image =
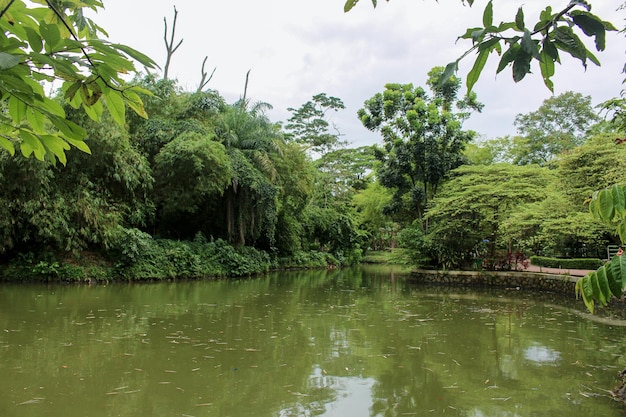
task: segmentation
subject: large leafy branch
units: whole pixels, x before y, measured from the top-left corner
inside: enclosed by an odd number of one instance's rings
[[[593,313],[596,302],[605,307],[613,297],[621,297],[626,289],[626,255],[619,254],[615,256],[596,271],[591,272],[576,282],[576,296],[581,296],[588,309]],[[611,187],[595,192],[589,202],[589,208],[592,216],[597,220],[608,226],[614,226],[622,244],[626,241],[626,185],[614,185]]]
[[[526,22],[523,7],[519,7],[513,20],[495,25],[493,1],[488,2],[483,12],[482,26],[469,28],[458,39],[471,40],[472,46],[456,60],[448,64],[442,76],[442,80],[449,78],[458,68],[461,60],[472,54],[476,56],[474,63],[467,76],[466,83],[469,92],[473,88],[492,53],[496,52],[500,57],[496,73],[501,73],[506,67],[511,67],[514,81],[518,82],[531,72],[531,62],[538,61],[544,84],[553,92],[552,77],[555,73],[555,63],[561,63],[561,54],[565,53],[581,61],[582,65],[586,67],[588,61],[600,66],[599,61],[580,38],[580,34],[593,38],[596,51],[604,51],[606,44],[606,32],[617,30],[612,24],[591,13],[591,4],[583,0],[572,0],[562,10],[554,12],[551,6],[547,6],[540,14],[539,20],[531,27]],[[346,12],[350,10],[357,4],[359,0],[347,0],[344,6]],[[462,0],[463,4],[473,5],[474,0]],[[371,0],[375,8],[378,1]]]
[[[123,78],[125,74],[135,72],[135,61],[150,69],[156,66],[151,59],[133,48],[99,39],[99,35],[106,35],[105,31],[84,14],[84,9],[96,11],[104,6],[97,0],[34,0],[28,3],[20,0],[0,0],[0,100],[3,110],[0,114],[0,146],[13,155],[17,146],[24,156],[34,155],[37,159],[66,162],[65,152],[73,146],[86,152],[90,152],[85,140],[86,131],[67,119],[62,106],[44,92],[44,86],[59,86],[65,100],[74,108],[83,108],[87,115],[94,120],[99,120],[106,106],[115,121],[121,125],[125,124],[125,110],[127,105],[141,116],[147,117],[140,94],[148,92],[137,87],[126,86]]]

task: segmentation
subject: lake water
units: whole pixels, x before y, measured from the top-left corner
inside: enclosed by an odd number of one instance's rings
[[[616,385],[616,374],[626,366],[626,332],[619,321],[605,323],[588,318],[579,302],[517,291],[484,290],[415,286],[389,269],[359,268],[334,271],[284,272],[246,280],[88,286],[29,286],[5,285],[0,287],[0,417],[208,416],[231,417],[352,416],[456,416],[479,417],[548,416],[553,417],[624,416],[623,407],[606,393]]]

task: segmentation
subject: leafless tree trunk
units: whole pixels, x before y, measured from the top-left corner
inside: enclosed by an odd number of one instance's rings
[[[164,38],[166,49],[166,61],[164,69],[163,79],[168,79],[169,68],[172,56],[183,42],[183,38],[178,42],[174,48],[174,42],[176,26],[178,12],[174,5],[174,16],[171,34],[169,42],[167,38],[168,32],[167,20],[164,16]]]

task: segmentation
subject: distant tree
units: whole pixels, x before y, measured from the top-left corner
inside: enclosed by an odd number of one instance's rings
[[[247,243],[253,243],[262,238],[269,245],[273,245],[277,211],[276,200],[278,189],[276,185],[277,173],[272,157],[281,152],[280,143],[282,138],[277,126],[269,121],[265,113],[267,103],[257,103],[249,108],[240,102],[227,107],[216,123],[215,129],[218,141],[225,146],[232,168],[231,181],[224,193],[222,204],[219,204],[217,217],[226,228],[226,234],[230,243],[243,246]]]
[[[384,92],[378,93],[364,103],[364,107],[358,111],[358,115],[364,126],[370,130],[381,132],[384,144],[384,151],[377,154],[382,163],[378,170],[378,179],[382,185],[394,190],[394,199],[387,208],[387,213],[395,213],[396,217],[410,223],[416,218],[421,220],[429,201],[435,194],[440,184],[446,179],[449,172],[463,163],[462,153],[465,145],[474,137],[474,133],[462,130],[462,120],[466,117],[452,112],[453,104],[459,103],[457,96],[461,81],[456,76],[447,80],[445,86],[436,88],[431,97],[421,86],[416,88],[411,84],[386,84]],[[441,74],[444,68],[437,68],[429,73],[431,82]],[[429,82],[432,87],[436,84]]]
[[[599,117],[593,108],[590,96],[584,96],[579,93],[569,91],[560,95],[548,98],[543,103],[537,110],[526,114],[517,114],[515,121],[515,125],[522,138],[516,146],[514,162],[521,165],[534,163],[544,165],[566,150],[570,150],[584,143],[588,132],[592,125],[599,121]]]
[[[293,113],[285,126],[287,133],[286,139],[291,140],[320,155],[323,155],[334,149],[344,146],[346,142],[342,140],[339,131],[329,118],[328,112],[335,112],[346,108],[344,104],[339,98],[329,96],[325,93],[319,93],[312,98],[297,109],[293,108],[287,108]]]
[[[437,264],[449,267],[467,264],[478,248],[483,246],[489,259],[494,259],[497,249],[509,250],[509,242],[507,234],[503,227],[505,220],[523,204],[544,200],[546,196],[546,185],[552,181],[554,173],[547,169],[534,166],[520,167],[508,164],[497,164],[486,166],[462,166],[453,171],[451,179],[446,182],[438,196],[434,198],[427,215],[430,220],[429,236],[432,254],[431,258],[436,260]]]

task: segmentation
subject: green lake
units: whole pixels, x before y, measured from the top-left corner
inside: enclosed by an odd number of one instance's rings
[[[624,408],[607,394],[616,384],[616,374],[626,366],[626,331],[619,320],[603,321],[588,317],[581,302],[555,295],[548,296],[520,291],[466,289],[416,285],[389,268],[366,267],[340,270],[275,273],[246,280],[174,282],[88,286],[58,285],[0,285],[0,417],[194,416],[243,417],[335,416],[339,417],[398,416],[536,417],[624,416]]]

